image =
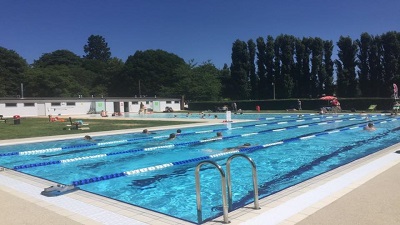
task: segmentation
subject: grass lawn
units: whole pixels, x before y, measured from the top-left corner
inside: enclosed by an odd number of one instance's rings
[[[68,130],[70,123],[69,121],[63,122],[49,122],[49,118],[31,118],[21,118],[20,124],[14,125],[14,121],[10,118],[6,123],[0,122],[0,140],[35,137],[59,135],[72,134],[84,134],[90,132],[106,131],[115,130],[152,127],[159,126],[185,124],[192,123],[194,122],[170,121],[161,121],[139,120],[122,120],[100,119],[82,119],[85,123],[89,124],[90,130]],[[81,119],[75,117],[73,121],[79,120]],[[68,128],[65,131],[64,128]]]
[[[7,123],[0,122],[0,140],[35,137],[71,134],[84,134],[90,132],[106,131],[115,130],[152,127],[159,126],[175,125],[192,123],[194,122],[174,121],[165,121],[143,120],[123,120],[101,119],[87,119],[89,118],[82,119],[84,122],[89,124],[90,130],[64,130],[70,123],[69,121],[61,122],[49,122],[49,118],[35,118],[23,117],[19,125],[14,125],[14,121],[12,119],[8,119]],[[245,113],[293,113],[297,114],[302,113],[317,113],[314,111],[308,110],[298,111],[272,110],[261,110],[261,112],[246,110]],[[75,117],[73,121],[79,120],[81,119]],[[188,112],[180,112],[184,114]]]

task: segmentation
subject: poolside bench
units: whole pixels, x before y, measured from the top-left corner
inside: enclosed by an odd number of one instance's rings
[[[3,119],[3,115],[0,115],[0,121],[4,121],[5,124],[7,121],[7,119]]]
[[[372,112],[374,112],[375,108],[376,110],[377,105],[370,105],[368,109],[369,110]]]
[[[77,121],[75,122],[71,122],[71,124],[67,124],[65,128],[62,129],[67,130],[88,130],[91,128],[87,127],[90,125],[86,123],[83,123],[83,121]]]

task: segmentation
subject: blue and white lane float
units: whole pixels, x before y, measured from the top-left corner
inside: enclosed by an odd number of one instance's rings
[[[69,163],[78,161],[87,160],[98,158],[103,158],[103,157],[119,155],[123,154],[136,153],[157,150],[176,147],[177,146],[186,146],[208,142],[224,139],[230,139],[240,137],[253,136],[251,135],[263,134],[269,132],[278,132],[292,129],[309,127],[319,125],[325,125],[331,123],[335,123],[342,122],[345,120],[330,120],[332,121],[319,122],[296,126],[292,126],[278,129],[273,129],[265,130],[257,132],[244,134],[240,135],[227,136],[222,138],[212,138],[203,140],[188,142],[159,146],[145,148],[139,149],[134,149],[123,151],[104,154],[93,155],[89,156],[85,156],[67,159],[61,160],[41,162],[15,166],[14,167],[15,170],[24,169],[42,166],[46,166],[65,163]],[[350,118],[346,120],[354,120],[357,118]]]
[[[24,151],[18,152],[14,152],[4,153],[0,154],[0,157],[5,156],[31,155],[47,153],[55,152],[70,149],[84,148],[93,146],[97,146],[116,145],[141,140],[157,139],[164,138],[168,137],[168,135],[162,135],[164,136],[143,137],[125,140],[112,141],[106,142],[94,143],[90,143],[77,145],[54,148],[35,150]],[[283,124],[289,122],[302,122],[308,120],[318,120],[322,119],[317,117],[315,118],[306,118],[293,120],[274,122],[260,124],[250,125],[246,125],[241,127],[229,128],[224,128],[209,130],[202,131],[192,132],[181,134],[181,136],[205,133],[209,133],[231,129],[241,129],[246,127],[271,125],[278,124]],[[340,117],[344,116],[343,114],[336,116],[326,116],[322,118],[327,119],[336,117]],[[383,116],[386,114],[377,114],[371,116],[371,118],[379,116]],[[296,117],[294,116],[281,116],[281,118]],[[353,115],[352,113],[347,115]],[[314,114],[308,114],[311,115],[316,115]],[[272,118],[275,119],[275,117]]]
[[[333,123],[343,122],[345,120],[355,120],[358,118],[350,117],[352,118],[337,120],[332,120],[321,122],[316,122],[302,125],[292,126],[275,129],[271,129],[250,133],[245,134],[228,136],[220,138],[212,138],[203,140],[188,142],[172,144],[160,146],[151,147],[138,149],[132,149],[124,151],[102,154],[87,156],[78,157],[60,160],[35,163],[14,166],[14,169],[17,170],[30,168],[42,166],[46,166],[65,163],[69,163],[79,161],[105,157],[126,154],[136,153],[157,150],[171,148],[178,146],[187,146],[191,145],[204,143],[224,139],[230,139],[234,138],[250,136],[254,135],[263,134],[270,132],[277,132],[299,128],[302,128]]]
[[[278,119],[293,118],[297,117],[298,118],[310,116],[324,116],[325,118],[325,115],[315,114],[316,113],[308,114],[301,114],[299,111],[299,114],[293,115],[277,116],[268,117],[262,118],[258,118],[258,120],[269,120]],[[339,114],[330,116],[331,117],[341,117],[347,115],[354,115],[352,114]]]
[[[0,153],[0,157],[5,156],[14,156],[33,155],[38,154],[49,153],[71,149],[88,148],[86,147],[98,146],[115,145],[127,143],[142,140],[159,139],[168,137],[168,135],[161,135],[163,136],[145,137],[141,137],[132,139],[112,141],[107,142],[91,143],[76,145],[62,147],[56,148],[52,148],[36,150],[30,150],[26,151],[16,152]],[[279,124],[283,124],[291,122],[301,122],[309,120],[322,120],[321,117],[314,117],[312,118],[301,118],[294,120],[283,121],[273,122],[258,124],[245,125],[240,127],[230,128],[224,128],[208,130],[193,132],[191,132],[180,134],[180,136],[208,133],[222,131],[232,129],[239,129],[256,126],[263,126]],[[337,117],[344,116],[343,114],[338,116],[326,116],[322,117],[323,119],[329,119]],[[379,116],[379,114],[375,115],[370,118]],[[291,116],[281,116],[284,117],[293,117]],[[353,115],[352,113],[347,115]],[[313,113],[309,115],[314,115]],[[381,114],[382,116],[386,114]]]
[[[110,179],[142,173],[166,168],[174,166],[183,165],[191,163],[200,162],[200,161],[213,159],[232,154],[239,153],[251,152],[257,150],[279,145],[295,141],[299,141],[306,140],[316,137],[349,130],[363,128],[365,127],[365,123],[359,125],[353,125],[345,126],[339,129],[327,130],[323,132],[316,133],[312,135],[302,135],[294,138],[286,139],[279,141],[262,145],[254,146],[237,150],[226,152],[219,153],[201,157],[195,158],[174,162],[167,163],[133,170],[105,175],[97,177],[90,178],[73,181],[71,185],[78,186]],[[377,124],[382,123],[386,123],[389,121],[395,121],[400,119],[395,118],[378,121],[373,122]]]

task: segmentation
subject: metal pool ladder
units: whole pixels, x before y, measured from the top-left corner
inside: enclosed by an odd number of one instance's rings
[[[226,192],[226,177],[224,172],[220,165],[210,160],[205,161],[201,162],[196,166],[195,174],[196,182],[196,189],[197,211],[198,223],[203,223],[202,216],[202,209],[200,191],[200,179],[199,172],[202,165],[207,164],[211,164],[219,170],[221,177],[221,181],[223,214],[224,223],[230,223],[228,216],[228,206]],[[252,174],[254,193],[254,209],[260,209],[259,205],[258,196],[257,174],[256,170],[256,166],[253,160],[244,154],[234,154],[227,159],[227,172],[228,174],[227,179],[228,183],[229,203],[229,210],[232,210],[232,188],[231,184],[230,165],[232,160],[237,157],[242,157],[246,159],[251,163],[252,167]]]
[[[250,163],[252,167],[252,178],[253,182],[254,202],[254,209],[260,209],[259,205],[258,192],[258,188],[257,175],[256,166],[254,162],[251,158],[244,154],[234,154],[227,159],[226,167],[227,173],[228,192],[229,200],[229,210],[232,210],[232,191],[231,178],[230,165],[232,160],[237,157],[242,157],[248,160]]]

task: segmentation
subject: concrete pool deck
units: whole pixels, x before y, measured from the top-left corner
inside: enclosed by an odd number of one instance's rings
[[[289,188],[260,200],[261,210],[252,210],[252,204],[229,213],[230,224],[348,224],[400,224],[400,154],[393,153],[400,150],[400,143],[371,155]],[[0,175],[0,202],[0,217],[3,224],[114,224],[155,224],[159,225],[176,224],[193,224],[181,220],[109,199],[83,191],[78,191],[54,198],[50,198],[40,195],[40,191],[54,183],[10,170],[1,170]],[[222,216],[204,224],[222,224]]]

